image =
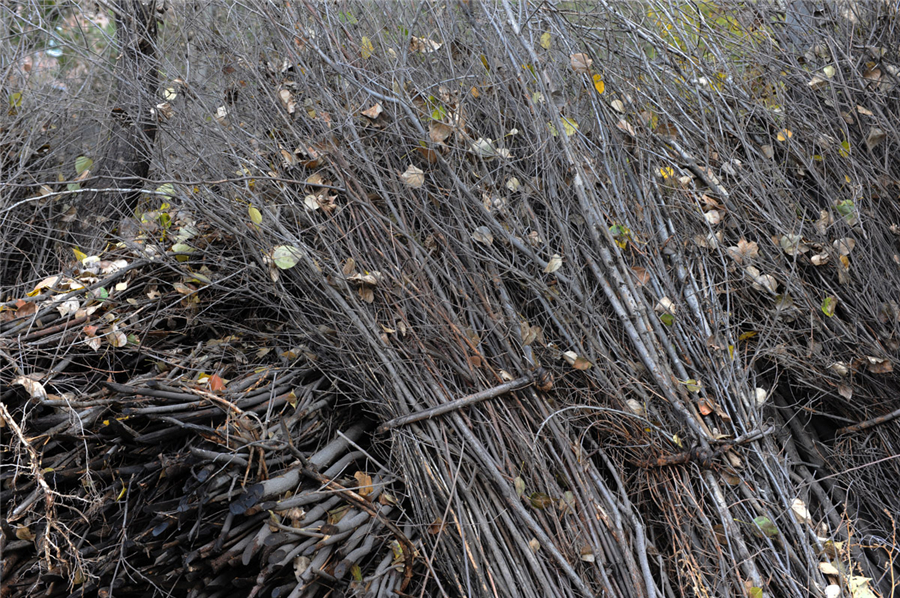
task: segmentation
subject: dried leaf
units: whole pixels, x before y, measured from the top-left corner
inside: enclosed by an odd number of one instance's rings
[[[869,131],[866,138],[865,142],[868,150],[872,150],[883,141],[886,137],[886,132],[880,128],[876,127],[872,127]]]
[[[742,264],[745,260],[749,261],[758,257],[759,251],[758,243],[750,241],[749,242],[742,238],[738,241],[737,246],[728,247],[728,253],[738,264]]]
[[[556,271],[561,267],[562,263],[562,258],[558,254],[554,254],[551,258],[547,264],[544,269],[544,273],[550,274]]]
[[[227,381],[222,378],[217,374],[212,374],[207,380],[210,390],[214,392],[220,392],[225,390],[226,388]]]
[[[629,399],[625,401],[628,407],[635,415],[642,416],[645,414],[645,410],[643,404],[635,399]]]
[[[855,239],[851,238],[840,238],[842,239],[835,240],[832,244],[833,248],[837,251],[840,256],[847,256],[854,248],[856,243]]]
[[[433,120],[429,128],[429,137],[433,143],[442,143],[453,133],[453,128],[449,125]]]
[[[761,291],[765,290],[773,294],[777,291],[778,283],[774,276],[761,274],[759,270],[752,266],[748,266],[745,271],[752,280],[752,287],[757,290]]]
[[[805,503],[799,498],[795,498],[792,502],[791,509],[798,521],[807,525],[812,525],[812,519]]]
[[[531,505],[535,508],[543,510],[552,505],[554,501],[550,496],[545,493],[539,492],[535,492],[529,497]]]
[[[490,158],[499,155],[498,150],[494,147],[493,142],[490,138],[480,138],[474,142],[471,147],[472,152],[478,156],[484,158]]]
[[[722,221],[723,217],[723,213],[719,210],[710,210],[704,214],[706,221],[712,226],[719,225]]]
[[[367,109],[361,112],[362,115],[372,120],[376,120],[383,112],[383,108],[380,103],[376,103]]]
[[[410,164],[406,171],[400,175],[401,181],[406,185],[413,188],[421,188],[424,183],[424,172],[415,166]]]
[[[624,133],[628,134],[629,136],[633,138],[636,136],[633,127],[626,120],[622,119],[617,122],[617,128]]]
[[[357,494],[364,497],[370,495],[374,490],[371,476],[361,471],[357,471],[354,475],[354,477],[358,483]]]
[[[484,245],[490,246],[493,242],[494,238],[490,230],[487,226],[480,226],[473,231],[472,236],[473,240]]]
[[[293,114],[296,109],[296,105],[293,94],[288,89],[281,89],[278,93],[279,98],[283,106],[289,114]],[[224,118],[227,114],[227,112],[223,106],[219,108],[220,114],[219,113],[220,118]]]
[[[636,277],[636,286],[642,286],[646,284],[650,281],[650,276],[648,271],[644,267],[638,266],[633,266],[631,269]]]
[[[441,48],[443,44],[426,38],[419,38],[412,35],[410,42],[410,46],[409,48],[411,52],[424,53],[431,53]]]
[[[866,356],[868,363],[868,371],[874,374],[885,374],[890,373],[894,370],[892,364],[889,360],[870,356]]]
[[[593,61],[586,53],[575,53],[570,56],[570,63],[571,67],[576,73],[583,74],[589,73]]]
[[[654,308],[657,313],[669,313],[674,315],[675,311],[675,304],[666,296],[661,297]]]
[[[840,571],[833,565],[829,562],[820,562],[819,565],[819,570],[824,574],[829,575],[840,576]]]
[[[12,385],[19,385],[23,386],[31,398],[40,400],[42,401],[47,399],[47,393],[43,385],[37,381],[25,376],[19,376],[12,381]]]

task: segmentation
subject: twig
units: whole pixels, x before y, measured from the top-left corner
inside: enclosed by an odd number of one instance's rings
[[[500,396],[509,392],[523,388],[532,382],[532,376],[524,376],[501,385],[451,401],[447,403],[412,414],[393,419],[380,425],[376,431],[381,433],[393,428],[428,419],[453,411],[457,410],[469,405]]]
[[[864,430],[900,417],[900,409],[899,409],[887,414],[866,420],[862,422],[841,428],[836,431],[837,435],[848,433],[853,433]]]
[[[46,517],[50,518],[54,509],[53,491],[47,483],[43,475],[38,454],[28,441],[17,423],[7,409],[6,405],[0,401],[0,416],[10,427],[21,444],[25,449],[29,456],[29,464],[32,470],[32,474],[43,493],[48,512]]]

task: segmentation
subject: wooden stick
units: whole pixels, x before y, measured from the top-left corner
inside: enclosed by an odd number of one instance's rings
[[[836,431],[836,435],[861,431],[892,420],[896,418],[900,417],[900,408],[890,413],[880,416],[855,424],[841,428]]]
[[[462,408],[466,406],[505,394],[524,387],[532,382],[532,376],[524,376],[501,385],[475,393],[447,403],[412,414],[390,420],[380,425],[376,431],[380,433],[393,428],[424,420]]]

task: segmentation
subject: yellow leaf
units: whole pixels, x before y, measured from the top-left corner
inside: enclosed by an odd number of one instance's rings
[[[374,48],[371,40],[367,37],[363,35],[361,43],[361,56],[363,59],[367,59],[373,55],[374,55]]]
[[[689,379],[683,382],[689,392],[694,393],[698,393],[702,387],[702,383],[693,379]]]
[[[73,247],[73,251],[75,255],[77,261],[82,261],[88,256],[82,252],[78,249]]]
[[[541,35],[540,40],[540,45],[546,50],[550,50],[552,40],[550,32],[546,31]]]
[[[262,216],[260,212],[256,207],[250,206],[248,209],[248,213],[252,222],[257,225],[261,224],[262,220]]]
[[[594,86],[598,93],[598,94],[602,94],[605,89],[605,85],[600,74],[594,74],[592,78],[593,80]]]
[[[674,169],[671,167],[664,167],[659,169],[660,175],[665,179],[674,177]]]
[[[782,129],[777,135],[777,141],[783,142],[792,137],[792,132],[787,129]]]
[[[563,117],[562,121],[566,135],[567,137],[574,135],[578,128],[578,124],[573,120]]]

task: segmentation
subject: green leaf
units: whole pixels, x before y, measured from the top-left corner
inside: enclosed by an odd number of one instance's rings
[[[9,105],[11,109],[15,109],[20,107],[22,103],[22,92],[15,92],[9,95]]]
[[[833,316],[838,302],[837,298],[832,296],[827,296],[823,301],[821,307],[821,311],[829,318]]]
[[[847,199],[836,204],[835,208],[841,216],[848,219],[855,216],[855,205],[853,200]]]
[[[664,325],[670,327],[674,325],[675,319],[672,314],[667,312],[660,315],[660,319]]]
[[[754,587],[749,588],[748,593],[748,598],[763,598],[763,592],[762,588],[754,586]]]
[[[761,516],[754,518],[753,522],[764,535],[771,538],[778,535],[779,531],[773,522],[768,518],[764,516]]]
[[[260,225],[262,221],[262,216],[260,212],[256,207],[250,206],[248,209],[248,213],[252,222],[257,225]]]
[[[524,480],[520,477],[516,477],[514,480],[515,489],[517,496],[521,497],[524,493],[525,489],[525,484]]]
[[[178,254],[190,254],[197,250],[196,249],[184,243],[179,242],[173,245],[171,249],[172,249],[173,253]]]
[[[295,266],[304,255],[303,251],[298,248],[291,246],[282,245],[275,248],[272,253],[272,259],[275,265],[281,269],[289,269]]]
[[[93,164],[93,160],[91,158],[84,156],[78,156],[75,161],[75,166],[76,174],[80,175],[91,168]]]

